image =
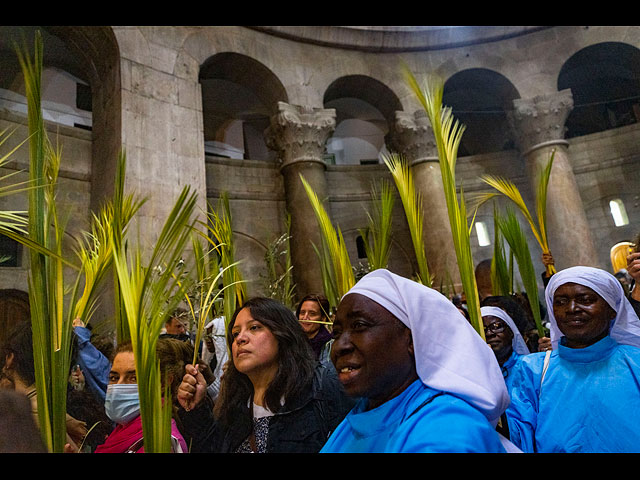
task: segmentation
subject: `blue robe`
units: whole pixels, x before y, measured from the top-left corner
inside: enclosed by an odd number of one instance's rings
[[[501,367],[502,368],[505,382],[510,396],[513,382],[513,369],[524,355],[519,354],[512,350],[512,353],[508,359],[504,363]]]
[[[322,449],[320,453],[419,453],[442,452],[504,452],[498,434],[483,414],[468,403],[452,395],[440,392],[426,386],[419,380],[415,380],[404,392],[378,407],[369,411],[362,411],[368,400],[362,398],[336,429]]]
[[[640,452],[640,422],[636,421],[640,409],[640,348],[619,344],[608,336],[594,344],[584,349],[572,349],[560,344],[552,353],[540,396],[540,383],[545,354],[541,352],[525,356],[512,373],[511,404],[507,410],[511,441],[525,452]]]

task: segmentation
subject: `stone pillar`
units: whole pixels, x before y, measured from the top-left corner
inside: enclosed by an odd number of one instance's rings
[[[279,102],[277,114],[272,117],[270,126],[265,132],[268,146],[278,152],[278,159],[284,180],[287,212],[291,215],[291,257],[293,268],[293,275],[299,297],[312,293],[323,293],[323,286],[319,261],[313,246],[321,247],[322,238],[315,214],[300,178],[302,174],[322,202],[328,197],[324,157],[325,144],[335,127],[335,110],[306,107]],[[325,207],[330,215],[329,205],[325,202]]]
[[[412,114],[401,111],[396,112],[396,120],[391,141],[395,150],[406,158],[410,162],[416,189],[422,196],[424,214],[423,221],[423,238],[430,272],[434,278],[433,287],[439,288],[441,283],[447,287],[450,281],[459,289],[461,283],[453,241],[435,139],[429,120],[424,111],[419,110]]]
[[[548,187],[547,208],[547,227],[549,239],[549,246],[558,270],[577,265],[598,266],[596,251],[575,177],[569,160],[568,143],[564,138],[566,120],[573,107],[573,98],[570,90],[566,89],[553,94],[526,99],[514,99],[514,109],[510,116],[520,151],[525,160],[528,174],[531,181],[531,189],[535,192],[540,170],[545,166],[553,150],[555,150],[554,162]]]

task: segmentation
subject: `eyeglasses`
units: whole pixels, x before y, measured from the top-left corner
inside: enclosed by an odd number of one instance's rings
[[[495,334],[501,333],[505,330],[506,326],[503,322],[496,321],[484,327],[485,334],[488,330]]]

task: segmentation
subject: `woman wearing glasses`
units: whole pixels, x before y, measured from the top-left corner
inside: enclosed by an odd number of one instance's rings
[[[486,306],[481,308],[481,313],[483,321],[486,341],[491,347],[502,370],[509,393],[511,394],[511,377],[510,373],[521,357],[530,353],[528,348],[521,334],[512,318],[501,308],[492,306]]]
[[[503,309],[493,306],[483,306],[481,311],[484,327],[485,338],[487,343],[492,349],[495,355],[497,361],[502,371],[503,376],[509,395],[512,396],[513,382],[513,378],[512,371],[524,356],[529,355],[530,352],[520,332],[512,318]],[[507,420],[507,411],[501,417],[496,429],[502,435],[508,439],[510,438]]]

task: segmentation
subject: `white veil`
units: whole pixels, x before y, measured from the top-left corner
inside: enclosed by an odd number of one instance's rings
[[[515,352],[522,355],[526,355],[531,353],[519,330],[510,316],[501,308],[493,306],[485,306],[481,308],[481,316],[494,316],[499,318],[506,323],[513,333],[512,347]]]
[[[429,387],[450,393],[463,399],[481,411],[494,425],[508,405],[510,400],[500,368],[490,347],[451,302],[439,292],[383,269],[378,269],[366,275],[346,294],[357,293],[363,295],[381,305],[396,317],[412,331],[418,377]]]
[[[545,296],[549,319],[551,324],[550,331],[551,341],[555,349],[563,334],[558,328],[556,320],[553,314],[553,297],[557,288],[566,283],[576,283],[590,288],[603,298],[616,312],[616,316],[612,322],[609,334],[617,343],[640,346],[640,320],[625,295],[624,290],[618,279],[610,273],[594,267],[578,266],[562,270],[552,276],[545,290]]]

